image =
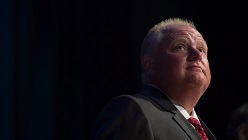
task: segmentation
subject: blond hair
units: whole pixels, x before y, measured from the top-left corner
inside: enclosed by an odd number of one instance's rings
[[[141,58],[145,55],[148,54],[152,54],[154,51],[156,47],[160,42],[164,36],[167,32],[164,32],[171,27],[186,26],[192,27],[193,29],[197,30],[193,22],[189,20],[181,18],[169,18],[165,20],[153,26],[154,27],[150,29],[144,39],[141,46],[141,54],[140,52]]]

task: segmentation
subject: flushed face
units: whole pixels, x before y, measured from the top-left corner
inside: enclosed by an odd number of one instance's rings
[[[203,92],[206,90],[210,83],[211,79],[210,69],[207,55],[208,51],[207,45],[201,34],[196,30],[186,26],[183,26],[179,28],[173,28],[169,29],[170,31],[169,38],[163,39],[160,43],[157,49],[157,55],[154,56],[154,71],[155,79],[156,83],[160,88],[168,90],[178,90],[183,89],[183,90],[191,88],[201,88]]]

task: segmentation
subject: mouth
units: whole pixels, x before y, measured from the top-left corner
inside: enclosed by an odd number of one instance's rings
[[[199,66],[191,66],[187,68],[187,70],[192,71],[197,71],[202,72],[202,68]]]

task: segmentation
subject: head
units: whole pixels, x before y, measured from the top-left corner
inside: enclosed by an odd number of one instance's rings
[[[248,140],[248,102],[246,102],[244,103],[232,112],[231,119],[228,126],[228,139],[233,140]]]
[[[157,24],[152,28],[149,31],[143,41],[141,49],[142,80],[143,83],[151,84],[157,86],[161,90],[169,94],[184,91],[196,90],[202,93],[207,89],[211,81],[211,77],[208,59],[207,55],[208,53],[208,48],[206,42],[202,36],[198,31],[192,21],[189,21],[185,19],[177,18],[170,18]]]

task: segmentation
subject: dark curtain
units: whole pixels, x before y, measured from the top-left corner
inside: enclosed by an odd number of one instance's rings
[[[0,139],[4,140],[21,139],[19,140],[38,139],[52,139],[52,135],[54,130],[52,125],[54,121],[53,116],[53,109],[55,74],[55,61],[57,56],[55,51],[56,45],[56,35],[53,31],[55,21],[53,19],[53,15],[48,14],[43,15],[35,8],[36,4],[26,1],[2,0],[1,3],[1,50],[1,84],[0,88],[1,96],[1,116]],[[47,12],[52,12],[50,7],[46,7]]]
[[[206,38],[210,49],[209,59],[212,69],[213,80],[208,90],[199,103],[197,108],[199,113],[219,140],[226,137],[226,126],[231,111],[242,102],[247,100],[247,95],[241,93],[245,86],[241,83],[235,82],[246,73],[246,69],[237,67],[236,62],[246,63],[243,40],[246,40],[239,34],[245,30],[235,30],[242,25],[246,25],[241,18],[245,16],[240,3],[226,3],[225,7],[220,8],[217,4],[206,1],[164,1],[160,0],[154,1],[129,0],[125,1],[115,0],[106,1],[52,0],[0,0],[0,60],[1,64],[0,71],[0,140],[76,140],[89,139],[89,135],[92,124],[104,106],[112,97],[122,94],[132,94],[141,87],[140,76],[139,51],[141,42],[148,29],[158,22],[169,17],[179,16],[194,20],[196,25]],[[225,128],[221,128],[211,121],[217,116]],[[241,46],[241,49],[233,49],[233,45]],[[236,34],[231,37],[226,34]]]

